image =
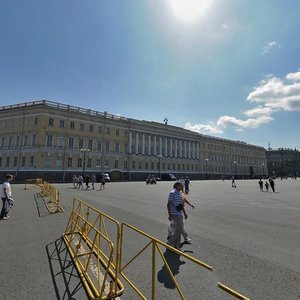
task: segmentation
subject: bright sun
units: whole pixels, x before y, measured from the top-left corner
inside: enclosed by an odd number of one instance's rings
[[[170,0],[170,3],[173,10],[176,16],[177,16],[184,21],[188,22],[192,22],[200,18],[208,7],[211,2],[211,0]]]

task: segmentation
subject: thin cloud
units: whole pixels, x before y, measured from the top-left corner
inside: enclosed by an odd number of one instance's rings
[[[275,41],[271,41],[273,42],[268,42],[263,48],[262,55],[266,55],[272,48],[278,47],[278,43]]]
[[[268,75],[265,79],[260,82],[259,86],[253,88],[253,91],[248,95],[247,100],[250,103],[256,103],[257,106],[244,112],[244,115],[249,118],[244,120],[231,116],[224,115],[214,122],[209,122],[209,124],[191,124],[190,122],[185,125],[185,128],[201,133],[222,134],[226,128],[231,127],[238,131],[242,131],[251,128],[257,128],[274,120],[272,116],[275,113],[281,111],[300,111],[300,70],[296,72],[287,74],[283,80],[272,75]]]

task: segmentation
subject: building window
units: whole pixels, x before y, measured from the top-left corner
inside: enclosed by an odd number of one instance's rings
[[[17,167],[17,163],[18,159],[16,155],[14,158],[14,167]]]
[[[88,142],[88,147],[91,151],[93,147],[93,141],[91,138]]]
[[[8,147],[10,148],[12,145],[12,137],[9,137],[9,142]]]
[[[83,147],[83,138],[79,138],[79,149],[82,149]]]
[[[70,123],[70,129],[75,129],[75,123],[76,122],[72,121]]]
[[[52,135],[48,135],[47,138],[47,147],[52,147],[53,137]]]
[[[154,167],[154,162],[151,162],[151,168],[153,171]]]
[[[49,126],[54,126],[54,119],[53,118],[49,118],[48,123]]]
[[[62,158],[58,157],[56,160],[56,167],[62,167]]]
[[[110,144],[109,142],[106,142],[106,148],[105,146],[106,152],[109,152]]]
[[[90,158],[88,158],[87,165],[88,168],[91,168],[92,164],[92,159]]]
[[[178,164],[177,168],[180,172],[180,164]]]
[[[48,157],[44,160],[44,167],[48,167],[48,169],[51,165],[51,159],[52,158]]]
[[[38,125],[38,118],[36,116],[34,120],[34,125]]]
[[[102,127],[100,125],[98,128],[98,133],[102,133]]]
[[[23,142],[24,147],[27,147],[28,145],[28,136],[26,136],[28,135],[24,136],[24,144]]]
[[[0,157],[0,167],[2,167],[2,157]]]
[[[20,145],[20,136],[17,136],[16,139],[16,147],[19,147]]]
[[[9,167],[10,163],[10,157],[7,157],[6,162],[6,167]]]
[[[60,128],[64,128],[65,126],[65,121],[64,120],[60,120]]]
[[[97,146],[97,152],[101,152],[101,141],[98,141]]]
[[[128,153],[128,144],[125,144],[125,153]]]
[[[82,167],[82,158],[78,158],[77,168],[78,167]]]
[[[120,133],[119,129],[116,129],[116,136],[119,136],[120,134]]]
[[[119,145],[120,147],[119,143],[116,143],[115,148],[115,152],[118,153],[119,153],[119,147],[120,149]]]
[[[25,155],[24,157],[23,155],[21,165],[23,167],[25,167],[26,159]]]
[[[106,134],[109,135],[110,133],[110,128],[108,126],[106,129]]]
[[[36,141],[37,137],[38,136],[34,135],[32,137],[32,146],[34,147],[36,145]]]
[[[96,159],[96,167],[100,167],[100,159]]]
[[[148,167],[148,162],[145,162],[145,168],[147,171]]]
[[[118,160],[115,160],[115,168],[118,168]]]
[[[142,169],[142,162],[140,160],[139,165],[139,169]]]
[[[64,145],[64,136],[58,136],[57,141],[57,145],[59,149],[62,149]]]
[[[74,139],[75,138],[71,137],[69,139],[69,149],[73,149],[74,145]]]
[[[124,160],[124,169],[127,169],[128,163],[128,161],[126,160]]]
[[[33,167],[34,165],[34,156],[31,156],[30,159],[30,167]]]
[[[72,159],[70,156],[67,161],[67,167],[72,167]]]
[[[89,126],[89,131],[92,132],[94,131],[94,126],[92,125]]]
[[[84,129],[84,123],[80,123],[80,130],[83,131]]]
[[[132,169],[135,169],[135,161],[132,161]]]

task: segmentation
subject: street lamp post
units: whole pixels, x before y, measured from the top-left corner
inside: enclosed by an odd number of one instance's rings
[[[208,178],[208,163],[209,159],[207,158],[205,158],[206,168],[206,181]]]
[[[85,165],[86,157],[86,153],[90,151],[91,150],[87,148],[83,148],[79,150],[83,153],[83,167],[82,165],[83,169],[83,175],[85,172]]]
[[[158,164],[158,176],[160,179],[161,165],[161,161],[162,155],[157,155],[159,161]]]
[[[263,179],[265,176],[265,169],[264,168],[265,164],[263,163],[262,162],[263,174]]]

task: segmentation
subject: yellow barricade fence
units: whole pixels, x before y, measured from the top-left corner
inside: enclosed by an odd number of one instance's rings
[[[109,216],[97,210],[76,198],[73,201],[73,207],[66,230],[64,234],[64,239],[71,256],[78,270],[90,298],[91,299],[112,299],[124,293],[124,287],[118,277],[119,261],[120,226],[118,222]],[[107,282],[110,278],[110,283]]]
[[[48,197],[49,199],[48,203],[46,205],[47,208],[50,213],[64,212],[64,210],[60,203],[60,196],[58,188],[45,181],[43,183],[39,185],[41,190],[39,194],[43,197]]]
[[[38,178],[34,179],[26,179],[25,184],[24,190],[27,190],[28,188],[28,186],[41,185],[43,181],[41,178]]]
[[[186,258],[191,261],[197,265],[202,267],[210,271],[213,270],[211,266],[170,246],[133,226],[126,223],[121,223],[121,245],[120,270],[121,275],[143,300],[151,299],[154,300],[156,299],[156,255],[158,253],[162,260],[166,269],[178,292],[181,299],[186,299],[183,294],[183,292],[173,274],[172,269],[165,257],[161,249],[161,248],[170,250]],[[143,253],[150,247],[151,255],[151,294],[151,298],[148,298],[128,277],[124,272],[127,267]],[[130,229],[139,234],[145,237],[148,241],[144,247],[125,264],[122,264],[123,256],[123,246],[124,232],[125,228]]]

